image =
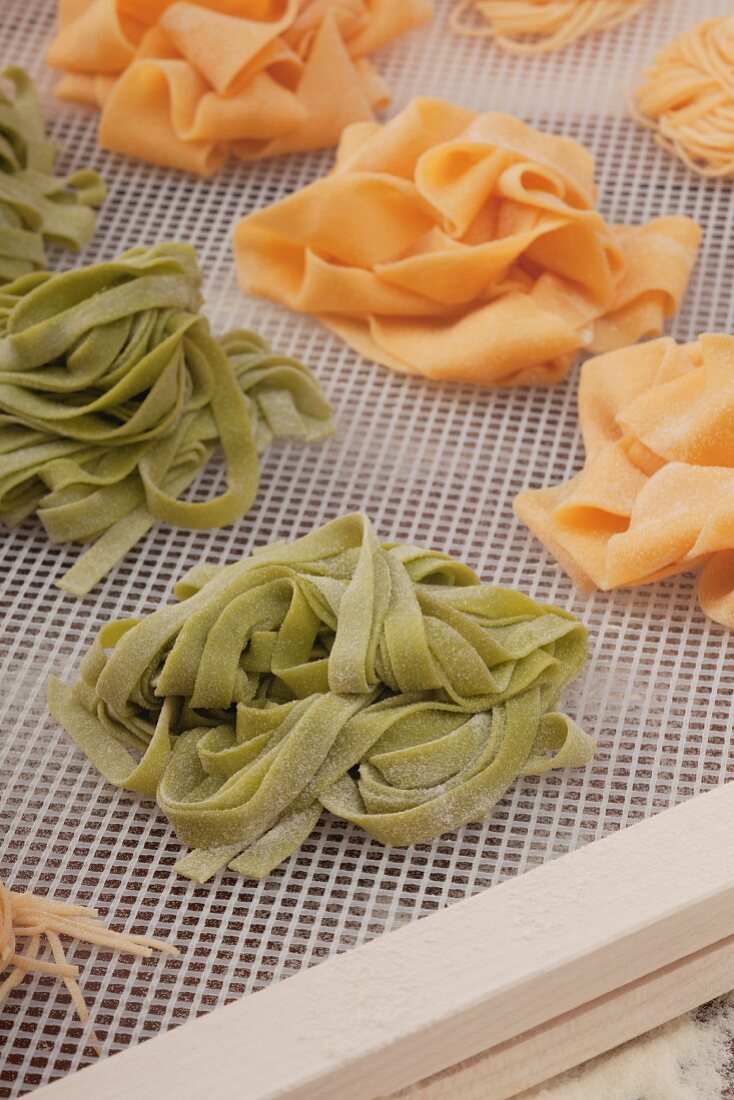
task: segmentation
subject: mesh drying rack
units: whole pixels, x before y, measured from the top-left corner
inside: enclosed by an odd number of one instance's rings
[[[84,964],[82,982],[106,1056],[301,970],[734,778],[731,754],[734,639],[698,611],[691,577],[682,576],[632,592],[580,596],[555,562],[512,516],[511,503],[519,489],[565,478],[581,464],[573,377],[553,388],[492,392],[401,377],[367,363],[310,320],[240,296],[234,278],[229,235],[235,219],[304,185],[328,169],[332,152],[282,157],[253,166],[238,162],[206,181],[105,155],[96,145],[94,116],[55,103],[43,56],[55,22],[53,0],[0,0],[0,63],[24,65],[40,83],[51,136],[63,144],[62,169],[92,165],[104,175],[110,189],[94,239],[78,262],[110,259],[126,248],[172,238],[196,244],[206,277],[206,308],[216,330],[247,324],[314,368],[336,408],[339,433],[323,446],[277,443],[264,458],[261,492],[252,512],[235,527],[203,534],[157,526],[90,596],[79,602],[53,587],[79,550],[51,546],[35,519],[1,536],[0,875],[9,884],[100,907],[120,929],[174,938],[183,954],[171,962],[122,961],[76,946],[69,958]],[[110,617],[145,614],[170,597],[174,579],[201,558],[231,561],[274,539],[296,537],[342,512],[367,510],[382,536],[437,547],[470,562],[484,578],[565,606],[582,616],[591,633],[592,655],[585,674],[567,694],[565,706],[599,741],[589,769],[519,782],[488,822],[407,851],[385,848],[344,823],[325,817],[304,849],[260,884],[225,875],[200,888],[171,874],[180,846],[155,806],[107,786],[46,714],[45,685],[50,672],[69,677],[100,626]],[[676,164],[625,116],[624,96],[658,45],[698,19],[730,12],[730,0],[654,0],[634,21],[555,54],[527,60],[503,55],[485,41],[453,37],[446,28],[453,0],[436,0],[435,23],[378,54],[375,62],[393,88],[397,110],[415,94],[435,94],[472,108],[507,110],[540,127],[579,138],[595,156],[602,209],[608,220],[638,224],[663,213],[688,213],[704,227],[703,248],[690,289],[670,331],[683,340],[706,330],[734,331],[733,194],[731,184],[701,181]],[[17,989],[0,1016],[0,1098],[18,1097],[93,1060],[63,989],[42,977]],[[210,490],[222,472],[215,462],[200,480]]]

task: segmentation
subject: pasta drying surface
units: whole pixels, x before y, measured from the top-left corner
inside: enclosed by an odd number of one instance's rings
[[[264,458],[260,495],[252,512],[234,528],[196,534],[159,525],[91,595],[79,603],[52,586],[80,553],[77,547],[52,547],[35,519],[3,539],[2,691],[0,699],[0,877],[10,885],[97,907],[121,930],[171,939],[183,953],[172,961],[134,960],[71,944],[69,960],[83,964],[82,983],[105,1053],[145,1039],[197,1015],[730,779],[733,639],[697,610],[693,577],[683,576],[637,591],[583,596],[512,514],[512,499],[521,489],[566,479],[583,463],[575,410],[575,375],[552,389],[493,392],[404,378],[366,363],[309,319],[240,297],[228,237],[237,217],[322,175],[331,160],[327,152],[229,168],[209,182],[139,165],[97,151],[94,116],[55,105],[39,58],[51,34],[51,5],[44,0],[1,5],[2,63],[24,63],[40,81],[53,138],[66,144],[57,169],[64,172],[90,165],[103,173],[111,190],[81,263],[110,258],[129,247],[174,237],[194,242],[207,277],[204,293],[214,330],[251,325],[274,345],[312,365],[335,406],[339,433],[323,446],[276,443]],[[435,546],[470,563],[485,580],[521,589],[579,614],[591,630],[592,654],[586,672],[564,695],[564,708],[599,740],[596,758],[585,772],[568,772],[518,784],[487,823],[412,850],[389,849],[325,816],[304,850],[258,885],[227,876],[200,888],[171,873],[181,848],[154,806],[106,785],[46,713],[45,684],[50,672],[69,679],[100,626],[111,617],[146,614],[171,597],[174,580],[203,557],[229,562],[276,538],[294,538],[346,510],[367,510],[381,537]],[[639,224],[667,212],[686,213],[703,223],[705,244],[688,294],[670,332],[683,341],[705,329],[734,332],[734,305],[728,292],[734,273],[726,242],[733,229],[731,184],[698,180],[656,146],[652,136],[625,119],[619,87],[632,88],[657,47],[686,25],[727,12],[728,0],[656,0],[621,29],[596,35],[558,54],[525,60],[501,54],[485,41],[452,38],[445,32],[453,0],[437,0],[435,25],[374,56],[394,90],[398,109],[415,94],[440,95],[476,110],[498,109],[581,140],[596,158],[603,214],[611,221]],[[16,1097],[90,1060],[65,992],[43,977],[16,990],[0,1017],[0,1097]],[[217,491],[223,466],[214,462],[199,482],[203,493]],[[53,264],[68,267],[72,258],[59,252]]]

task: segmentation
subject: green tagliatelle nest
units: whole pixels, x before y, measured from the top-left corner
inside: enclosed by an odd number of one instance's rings
[[[485,817],[517,777],[589,762],[594,744],[568,717],[554,711],[562,689],[584,665],[587,646],[585,628],[568,612],[539,605],[517,592],[481,584],[471,569],[439,552],[414,547],[379,543],[366,516],[355,514],[337,519],[292,544],[277,544],[231,566],[196,566],[175,588],[181,603],[163,608],[144,619],[106,625],[83,663],[81,681],[72,689],[52,679],[49,690],[50,709],[101,772],[115,785],[155,798],[182,842],[195,848],[176,865],[180,874],[204,882],[225,866],[247,877],[262,877],[297,849],[314,827],[323,808],[356,824],[384,843],[408,846]]]
[[[0,284],[45,267],[45,243],[57,243],[78,252],[94,231],[95,215],[91,207],[100,205],[105,195],[105,186],[98,174],[88,169],[66,177],[54,177],[52,173],[57,151],[57,146],[45,139],[43,121],[33,83],[22,69],[9,68],[0,73],[0,79],[10,91],[7,95],[0,86]]]
[[[216,340],[199,312],[201,279],[193,247],[167,244],[130,250],[117,260],[57,275],[42,273],[27,275],[0,289],[0,521],[13,526],[35,510],[54,542],[80,541],[94,543],[59,584],[77,596],[86,593],[158,520],[193,529],[220,527],[240,519],[252,505],[259,484],[259,454],[276,434],[318,439],[333,431],[329,406],[312,374],[297,361],[274,353],[258,335],[238,330]],[[220,444],[227,464],[227,489],[221,496],[202,502],[181,501],[180,497]]]

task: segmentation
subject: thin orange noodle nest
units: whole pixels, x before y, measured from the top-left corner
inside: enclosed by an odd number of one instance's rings
[[[703,611],[717,622],[734,629],[734,336],[705,334],[695,343],[682,346],[667,338],[612,353],[584,364],[579,395],[579,414],[586,452],[584,470],[563,485],[521,493],[515,500],[515,511],[552,552],[581,589],[610,589],[646,584],[674,574],[698,570],[698,596]]]
[[[314,149],[334,144],[346,124],[373,119],[375,110],[390,103],[389,90],[366,57],[386,42],[430,20],[433,11],[429,0],[172,0],[59,0],[59,28],[47,54],[48,63],[65,71],[57,90],[61,98],[79,101],[101,109],[99,141],[103,147],[158,164],[210,175],[232,155],[251,160],[291,151]]]
[[[0,984],[0,1008],[14,989],[30,974],[51,975],[64,982],[80,1020],[84,1023],[89,1019],[89,1012],[78,984],[79,968],[67,961],[61,940],[62,936],[116,951],[147,958],[154,950],[177,955],[176,948],[162,941],[135,935],[126,935],[108,929],[95,909],[61,902],[28,892],[21,893],[7,889],[0,881],[0,975],[9,970],[9,974]],[[50,949],[52,958],[43,957],[46,948]],[[93,1042],[97,1043],[96,1036],[92,1033]]]
[[[591,33],[619,25],[635,16],[649,0],[460,0],[451,17],[452,29],[461,34],[474,37],[492,37],[503,50],[519,55],[527,55],[558,50]],[[489,23],[487,27],[477,27],[463,22],[472,11],[480,15]]]
[[[659,52],[637,91],[632,115],[654,131],[659,144],[679,158],[693,171],[708,177],[734,177],[734,16],[726,16],[702,23],[680,34]]]
[[[275,204],[245,217],[236,228],[234,246],[242,289],[316,316],[367,358],[402,372],[490,385],[551,384],[568,374],[580,350],[606,351],[661,332],[665,318],[677,310],[694,262],[701,231],[688,217],[662,217],[638,228],[608,225],[596,208],[592,155],[574,140],[536,131],[511,116],[498,113],[478,114],[435,99],[417,99],[386,125],[360,124],[343,133],[334,172]]]

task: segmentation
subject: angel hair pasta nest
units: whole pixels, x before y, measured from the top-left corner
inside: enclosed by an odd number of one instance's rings
[[[452,15],[452,27],[457,33],[472,37],[492,37],[502,49],[518,55],[543,53],[561,49],[591,33],[620,25],[635,16],[649,0],[460,0]],[[485,27],[476,27],[464,21],[473,10],[489,24]]]
[[[639,122],[653,130],[660,145],[679,158],[693,171],[708,177],[734,177],[734,16],[726,16],[702,23],[681,33],[659,52],[637,91],[632,112]]]
[[[291,544],[276,544],[229,566],[200,565],[189,572],[175,589],[181,603],[162,608],[143,620],[116,621],[105,627],[83,662],[80,681],[72,688],[53,678],[49,690],[50,709],[105,777],[115,785],[156,799],[182,843],[194,848],[175,868],[183,875],[203,883],[225,866],[246,877],[263,877],[301,846],[325,808],[387,844],[410,845],[484,818],[518,777],[558,767],[586,765],[594,743],[569,717],[554,711],[564,686],[582,670],[587,648],[585,629],[569,612],[539,605],[518,592],[481,584],[471,569],[444,554],[408,545],[380,544],[366,516],[354,513],[335,520]]]

